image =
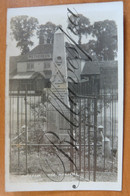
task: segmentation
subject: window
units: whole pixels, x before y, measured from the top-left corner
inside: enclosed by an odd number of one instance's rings
[[[34,69],[34,63],[33,62],[29,62],[28,64],[27,62],[27,71],[33,71]]]
[[[45,63],[44,61],[44,69],[50,69],[50,61],[46,61]]]

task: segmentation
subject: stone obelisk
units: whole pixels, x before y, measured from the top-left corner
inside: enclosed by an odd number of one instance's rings
[[[67,74],[67,70],[66,51],[64,38],[64,34],[59,30],[56,31],[54,35],[53,52],[52,74],[52,76],[50,80],[51,82],[51,87],[49,92],[50,100],[52,107],[51,106],[52,113],[50,110],[49,115],[54,123],[57,128],[57,133],[60,129],[67,129],[66,126],[68,126],[66,121],[64,117],[65,115],[68,119],[69,117],[69,107],[68,89]],[[63,124],[63,128],[62,126]]]
[[[67,74],[67,70],[66,55],[66,51],[64,38],[64,34],[59,30],[56,31],[54,35],[53,55],[53,64],[52,71],[51,84],[51,89],[67,106],[69,106],[68,95],[68,89]],[[59,101],[58,103],[61,105]]]

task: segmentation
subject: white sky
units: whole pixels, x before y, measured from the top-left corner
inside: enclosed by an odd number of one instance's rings
[[[75,9],[79,14],[83,14],[85,16],[90,19],[91,24],[92,24],[96,21],[100,21],[108,19],[111,20],[115,20],[115,21],[118,26],[119,18],[118,5],[120,6],[120,1],[119,3],[112,2],[114,3],[98,3],[80,4],[76,4],[57,6],[49,6],[39,7],[19,8],[12,8],[8,9],[7,16],[7,45],[8,55],[11,56],[16,56],[20,54],[20,49],[16,48],[16,44],[15,40],[12,40],[10,34],[10,21],[12,17],[20,15],[27,15],[31,17],[35,17],[39,20],[39,24],[44,24],[49,21],[57,25],[61,24],[64,30],[66,31],[67,23],[67,8],[68,8],[74,12],[75,12]],[[38,40],[36,37],[32,39],[34,42],[33,49],[37,44],[38,46]],[[84,43],[88,41],[84,36]]]

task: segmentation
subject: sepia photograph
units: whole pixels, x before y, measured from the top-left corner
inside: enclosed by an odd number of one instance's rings
[[[5,167],[6,171],[5,176],[6,191],[65,190],[115,190],[120,191],[122,188],[122,160],[123,138],[123,82],[124,78],[123,57],[123,6],[122,2],[114,2],[112,3],[99,3],[62,5],[21,8],[9,8],[7,11],[7,35],[6,66],[6,105],[5,124],[6,128],[5,133],[6,138],[5,151]]]

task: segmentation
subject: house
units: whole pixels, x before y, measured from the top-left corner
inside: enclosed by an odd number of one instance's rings
[[[27,90],[34,90],[33,84],[37,79],[41,80],[41,83],[43,82],[43,86],[41,85],[40,86],[42,92],[43,88],[48,88],[48,86],[49,82],[52,77],[52,72],[54,68],[54,61],[55,63],[54,54],[58,55],[57,56],[56,62],[58,66],[58,63],[62,60],[60,56],[57,54],[58,49],[54,46],[55,40],[50,42],[43,36],[39,38],[39,45],[38,45],[33,49],[29,52],[27,54],[15,57],[10,57],[10,90],[15,90],[18,88],[18,84],[15,83],[19,83],[19,85],[32,82],[32,86],[31,84],[30,87],[31,88],[26,87]],[[61,46],[65,49],[60,51],[64,51],[64,54],[62,54],[62,59],[65,55],[65,63],[67,67],[68,75],[68,79],[72,79],[76,81],[77,79],[80,80],[80,75],[85,64],[89,59],[78,49],[72,44],[65,43]],[[61,48],[60,39],[60,35],[64,33],[60,32],[58,36],[59,36],[59,45]],[[23,86],[19,88],[21,89],[26,85],[21,85]],[[34,82],[31,81],[35,78]],[[35,87],[39,85],[34,85]],[[62,72],[64,72],[63,69]],[[38,74],[33,74],[36,73]]]
[[[55,63],[57,64],[57,69],[61,69],[59,65],[64,60],[64,64],[67,68],[67,76],[64,72],[64,69],[61,70],[62,74],[65,74],[68,79],[69,85],[70,86],[75,83],[77,93],[82,95],[100,93],[98,92],[104,89],[108,90],[112,88],[116,90],[118,87],[118,68],[117,61],[90,61],[87,55],[84,54],[75,44],[65,43],[61,44],[60,36],[64,33],[57,31],[57,36],[53,36],[59,40],[59,49],[54,46],[55,40],[51,41],[47,40],[45,35],[39,38],[39,44],[33,49],[29,52],[27,54],[15,57],[10,57],[10,90],[14,90],[18,89],[18,85],[15,84],[18,83],[23,86],[19,89],[23,89],[26,85],[26,90],[37,90],[38,84],[39,82],[39,90],[43,90],[44,88],[48,88],[52,82],[53,78],[52,73],[54,71]],[[60,50],[60,46],[64,48],[64,50]],[[26,82],[31,84],[29,88],[29,84],[25,85]],[[54,56],[56,56],[56,60]]]
[[[86,87],[86,92],[83,92],[86,94],[90,92],[87,92],[87,88],[90,89],[87,87],[91,87],[90,90],[90,91],[94,92],[98,92],[105,91],[105,93],[109,93],[110,90],[112,90],[116,92],[118,88],[118,62],[116,61],[94,61],[90,62],[91,61],[87,62],[86,63],[82,71],[81,76],[81,81],[84,87],[85,85]]]
[[[35,72],[32,71],[28,72],[24,72],[26,73],[21,72],[17,72],[19,73],[12,75],[14,74],[10,75],[10,92],[13,91],[33,91],[38,92],[38,93],[42,91],[43,88],[46,88],[48,80],[46,78],[43,74],[44,73]]]

